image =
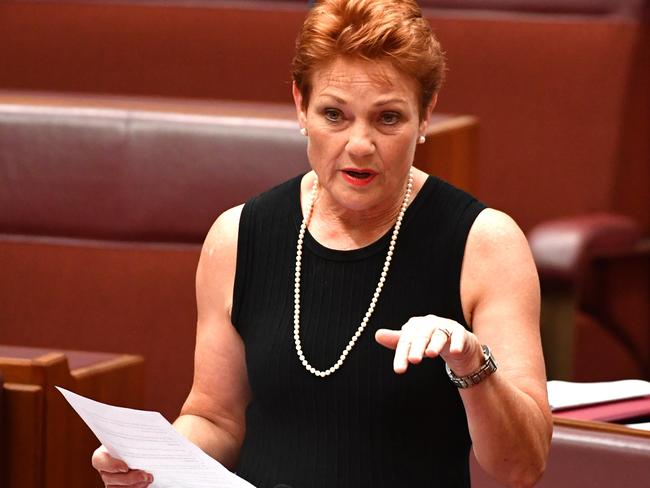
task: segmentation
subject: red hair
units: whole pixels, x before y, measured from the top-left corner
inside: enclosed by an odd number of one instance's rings
[[[420,87],[419,100],[421,117],[441,86],[445,70],[444,54],[428,23],[415,0],[322,0],[308,13],[296,43],[296,51],[292,67],[293,79],[302,95],[303,109],[308,106],[311,89],[311,79],[314,71],[341,56],[356,57],[368,61],[387,60],[399,71],[413,78]]]

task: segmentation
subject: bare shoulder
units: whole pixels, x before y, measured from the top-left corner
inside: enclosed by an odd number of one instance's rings
[[[208,233],[204,242],[203,249],[204,254],[211,256],[216,252],[234,248],[236,249],[238,234],[238,230],[241,213],[243,208],[243,204],[229,209],[224,212],[215,220]]]
[[[228,210],[221,214],[216,220],[209,231],[204,242],[196,274],[196,288],[199,319],[206,315],[224,312],[229,316],[232,304],[232,292],[234,284],[237,256],[237,246],[239,222],[243,206],[239,205]]]
[[[471,228],[467,241],[463,263],[461,281],[461,292],[466,318],[471,319],[479,305],[487,300],[492,303],[518,297],[521,303],[531,304],[533,308],[538,300],[539,286],[535,264],[524,233],[510,216],[503,212],[488,208],[480,213]]]
[[[503,212],[490,208],[486,208],[477,217],[471,228],[468,238],[467,249],[471,252],[476,252],[484,255],[487,254],[497,255],[502,254],[507,255],[515,249],[524,250],[528,250],[528,245],[524,234],[517,224],[510,216]]]

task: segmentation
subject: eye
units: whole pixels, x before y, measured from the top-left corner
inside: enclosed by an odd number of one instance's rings
[[[342,117],[342,114],[340,110],[331,108],[326,108],[323,113],[326,120],[333,123],[341,121]]]
[[[382,124],[389,125],[393,125],[397,124],[400,120],[400,114],[396,112],[383,112],[380,116],[380,120]]]

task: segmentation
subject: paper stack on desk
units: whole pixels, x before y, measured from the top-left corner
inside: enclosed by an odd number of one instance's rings
[[[632,428],[640,430],[649,431],[650,431],[650,422],[640,422],[642,423],[638,423],[626,424],[626,426]]]
[[[582,383],[552,380],[547,383],[548,390],[549,402],[553,411],[557,410],[620,400],[636,398],[650,395],[650,382],[641,380],[626,380],[603,382]]]
[[[238,477],[176,431],[173,427],[160,413],[110,406],[84,397],[59,387],[56,387],[66,399],[112,456],[124,460],[132,469],[143,469],[154,476],[153,488],[255,488],[251,484]]]

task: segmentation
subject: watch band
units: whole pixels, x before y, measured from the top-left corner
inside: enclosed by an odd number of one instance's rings
[[[492,374],[497,370],[497,365],[488,346],[482,344],[482,349],[484,357],[484,362],[478,370],[468,375],[460,377],[453,373],[453,372],[447,364],[445,365],[447,374],[452,383],[457,387],[462,389],[471,387],[479,383]]]

